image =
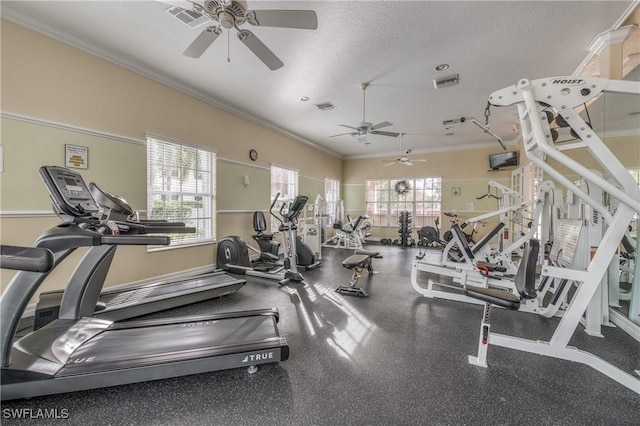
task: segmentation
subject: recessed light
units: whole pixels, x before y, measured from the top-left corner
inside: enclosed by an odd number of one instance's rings
[[[305,102],[309,100],[309,97],[307,96],[303,96],[299,99],[304,102]]]
[[[434,70],[438,72],[443,71],[449,68],[449,64],[443,63],[444,64],[440,64],[435,67]]]

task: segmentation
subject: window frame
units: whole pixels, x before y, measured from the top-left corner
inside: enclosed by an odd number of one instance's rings
[[[278,201],[274,207],[274,211],[279,212],[280,209],[284,202],[293,200],[298,195],[299,179],[299,170],[274,164],[272,164],[270,170],[270,206],[278,191],[280,194]],[[271,216],[271,232],[276,232],[281,223]],[[285,173],[287,176],[286,180],[280,181],[274,181],[274,176],[280,176]],[[282,188],[278,188],[279,185],[285,185],[287,188],[284,194]],[[289,178],[293,180],[293,182],[289,182]]]
[[[325,177],[325,202],[326,212],[320,212],[320,214],[326,214],[327,218],[325,224],[331,224],[336,223],[336,213],[337,205],[340,201],[340,180],[335,179],[327,177]]]
[[[147,133],[147,219],[183,222],[188,226],[194,226],[197,233],[175,234],[167,234],[172,238],[169,246],[147,245],[148,252],[216,243],[216,184],[217,156],[216,151],[210,148],[186,143],[161,136]],[[167,198],[172,203],[177,203],[176,209],[167,214],[166,205],[162,205],[161,209],[165,211],[161,214],[157,211],[158,203],[166,203]],[[175,155],[177,149],[184,160],[178,164]],[[170,150],[174,150],[172,158],[168,157]],[[162,159],[153,157],[157,155],[166,156]],[[187,210],[190,216],[185,217]]]
[[[436,218],[440,218],[442,207],[442,177],[430,176],[428,177],[381,179],[365,179],[365,211],[373,225],[377,227],[398,227],[399,211],[411,211],[414,229],[424,226],[434,226]],[[395,192],[395,184],[400,181],[408,181],[410,188],[406,194],[401,196]],[[431,200],[424,200],[427,194],[431,195]],[[417,216],[418,210],[424,213]],[[432,212],[437,214],[424,214],[427,212]],[[431,185],[425,186],[428,182]],[[421,182],[420,186],[416,182]]]

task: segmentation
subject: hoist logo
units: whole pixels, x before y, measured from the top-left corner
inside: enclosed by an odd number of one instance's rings
[[[554,79],[553,81],[552,79],[552,84],[556,84],[573,85],[575,86],[580,85],[584,85],[586,80],[582,79]]]

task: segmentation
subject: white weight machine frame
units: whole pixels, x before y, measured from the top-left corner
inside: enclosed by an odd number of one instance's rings
[[[413,288],[423,296],[478,304],[485,303],[465,295],[461,292],[466,284],[484,287],[496,287],[517,293],[512,279],[506,276],[501,278],[497,277],[493,278],[485,276],[475,265],[482,253],[476,253],[476,259],[470,259],[462,249],[464,262],[453,262],[448,259],[448,255],[455,244],[461,249],[461,243],[454,232],[453,237],[448,243],[437,258],[428,255],[432,250],[426,252],[426,259],[415,259],[412,264],[411,281]],[[555,205],[554,201],[558,191],[551,181],[545,181],[540,185],[537,198],[524,203],[472,218],[465,222],[471,223],[533,205],[532,226],[528,231],[499,253],[490,257],[488,261],[493,264],[497,264],[507,268],[505,275],[513,275],[517,269],[511,258],[512,253],[516,251],[536,234],[539,224],[542,224],[542,238],[545,242],[549,240],[551,219]],[[421,286],[418,282],[418,272],[424,272],[452,278],[455,283],[459,283],[462,286],[451,291],[440,290],[435,287],[453,287],[446,284],[436,283],[429,277],[426,288]],[[521,305],[521,310],[538,313],[548,317],[557,314],[556,307],[545,308],[531,304]]]
[[[349,220],[346,224],[342,225],[338,228],[334,227],[335,235],[324,243],[321,247],[352,249],[354,250],[363,249],[363,244],[365,244],[365,237],[363,232],[368,226],[370,229],[370,223],[366,214],[361,214],[355,219]]]
[[[490,344],[586,364],[608,376],[640,395],[640,379],[629,373],[588,352],[567,346],[591,300],[599,289],[601,281],[635,213],[640,214],[640,189],[629,172],[578,113],[575,109],[599,96],[603,92],[613,92],[640,95],[640,83],[587,77],[562,76],[535,80],[521,79],[517,84],[495,92],[489,97],[489,104],[497,106],[517,105],[522,130],[525,152],[530,161],[571,191],[600,214],[608,226],[586,270],[579,270],[544,265],[541,274],[558,278],[564,278],[580,282],[574,295],[549,342],[535,341],[490,332],[488,322],[482,321],[477,356],[469,356],[469,363],[486,367],[487,348]],[[603,204],[594,199],[546,161],[547,157],[552,158],[584,179],[589,184],[601,188],[620,203],[613,216]],[[556,146],[553,142],[546,114],[537,112],[541,104],[551,107],[560,114],[579,137],[579,141]],[[612,184],[577,161],[568,156],[563,152],[584,147],[617,185]],[[486,337],[483,341],[483,327],[486,331]]]

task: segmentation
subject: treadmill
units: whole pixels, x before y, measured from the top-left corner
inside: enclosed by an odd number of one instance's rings
[[[181,279],[161,280],[146,284],[115,289],[102,290],[93,316],[113,321],[117,321],[206,300],[221,297],[236,292],[246,284],[246,280],[230,276],[223,271],[216,271],[187,277]],[[90,183],[88,187],[93,198],[102,209],[101,221],[106,221],[121,234],[194,233],[196,228],[186,227],[184,223],[154,220],[138,221],[135,211],[124,198],[104,191],[94,183]],[[71,277],[71,282],[81,281],[89,279],[100,283],[91,283],[92,287],[103,286],[109,266],[99,264],[111,262],[112,256],[106,257],[101,248],[92,248],[79,265],[77,272]],[[40,293],[34,316],[34,330],[41,328],[58,317],[63,294],[62,289]],[[66,172],[50,167],[44,170],[43,178],[47,186],[55,186],[54,182]],[[113,252],[117,246],[112,246]],[[87,284],[77,284],[81,287]]]
[[[98,208],[81,176],[70,170],[57,167],[43,167],[40,172],[44,179],[52,178],[52,186],[47,185],[55,205],[69,220],[47,231],[36,240],[37,255],[44,251],[50,260],[36,270],[18,272],[0,299],[0,331],[1,359],[0,396],[2,401],[126,384],[239,367],[249,367],[249,372],[255,372],[258,365],[288,360],[289,348],[285,338],[280,336],[277,325],[279,316],[275,308],[219,314],[117,323],[110,320],[92,317],[101,289],[101,281],[82,280],[83,288],[72,288],[72,281],[64,294],[58,319],[14,342],[18,324],[29,301],[53,268],[79,247],[98,249],[108,257],[114,245],[169,245],[170,237],[146,235],[114,235],[102,221],[95,218]]]

